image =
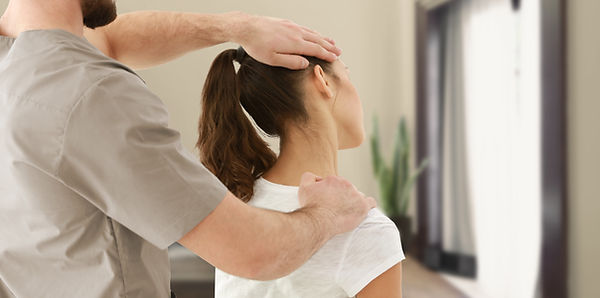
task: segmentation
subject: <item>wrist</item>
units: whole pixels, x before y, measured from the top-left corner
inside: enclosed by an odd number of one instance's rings
[[[335,216],[332,212],[321,207],[315,206],[307,206],[296,211],[302,214],[313,228],[313,233],[318,236],[317,243],[323,244],[331,238],[336,235]]]
[[[234,43],[241,44],[244,36],[246,36],[246,31],[248,27],[249,23],[250,15],[246,13],[238,11],[233,11],[221,15],[223,20],[223,27],[224,37],[226,41]]]

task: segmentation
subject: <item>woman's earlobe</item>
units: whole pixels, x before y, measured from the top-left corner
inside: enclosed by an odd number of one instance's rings
[[[333,93],[331,84],[329,83],[328,79],[325,75],[325,73],[320,65],[316,65],[313,69],[314,82],[318,91],[328,98],[332,98],[333,97]]]

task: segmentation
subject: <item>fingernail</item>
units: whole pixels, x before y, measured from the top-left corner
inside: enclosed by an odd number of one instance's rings
[[[305,68],[309,66],[309,61],[307,60],[303,60],[302,65],[303,68]]]

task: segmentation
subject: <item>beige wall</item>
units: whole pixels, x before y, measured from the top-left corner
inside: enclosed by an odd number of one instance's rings
[[[209,1],[185,0],[140,0],[134,1],[116,0],[120,14],[138,10],[173,10],[191,12],[214,13],[236,10],[262,15],[266,15],[289,19],[312,28],[335,39],[337,43],[344,51],[342,58],[351,70],[351,77],[358,90],[363,102],[367,132],[371,131],[371,118],[374,113],[379,115],[384,150],[391,152],[392,135],[401,114],[407,115],[409,129],[414,130],[414,23],[414,1],[381,0],[377,1],[351,0],[316,0],[294,1],[264,0],[231,0]],[[196,129],[200,106],[199,99],[202,87],[209,65],[219,52],[234,45],[227,44],[193,53],[166,65],[139,72],[152,90],[160,96],[167,106],[171,116],[170,126],[182,132],[183,144],[192,151],[197,137]],[[372,174],[368,144],[366,141],[360,148],[340,152],[340,174],[355,183],[359,189],[370,195],[377,195],[377,187]],[[0,10],[4,11],[9,0],[0,0]]]
[[[264,0],[231,0],[209,1],[185,0],[143,0],[134,1],[116,0],[120,14],[137,10],[172,10],[192,12],[215,13],[234,10],[289,19],[312,28],[335,39],[344,52],[342,59],[350,67],[352,80],[356,86],[363,102],[367,132],[371,132],[371,119],[374,112],[380,116],[380,127],[385,149],[391,154],[392,135],[401,114],[407,115],[410,130],[414,129],[414,46],[413,1],[382,0],[376,1],[352,0],[316,0],[294,1]],[[139,72],[150,87],[166,104],[170,113],[170,126],[182,132],[183,144],[192,151],[197,137],[196,129],[200,106],[199,100],[202,86],[210,63],[219,52],[235,45],[225,44],[193,53],[168,64]],[[359,148],[340,152],[340,174],[349,179],[368,195],[377,195],[377,187],[372,174],[368,141]],[[9,0],[0,0],[0,8],[3,12]]]
[[[597,14],[600,9],[600,1],[580,0],[568,1],[568,69],[569,165],[569,226],[570,297],[600,297],[600,284],[597,280],[600,269],[600,234],[597,230],[600,226],[600,150],[600,76],[600,36],[598,32],[600,21]]]
[[[238,0],[204,1],[176,0],[167,1],[156,0],[140,1],[117,1],[120,13],[144,9],[177,10],[195,12],[215,13],[235,10],[290,19],[334,38],[344,52],[342,59],[350,67],[352,80],[356,86],[363,102],[367,131],[371,131],[371,118],[374,113],[380,114],[382,135],[391,136],[396,122],[401,114],[406,114],[412,124],[414,117],[414,65],[412,1],[384,0],[380,1],[342,0],[321,1],[317,0],[299,1],[257,0],[250,1]],[[152,90],[162,98],[171,113],[171,126],[181,131],[185,146],[192,150],[197,137],[196,129],[199,112],[199,99],[201,90],[209,65],[219,52],[234,45],[226,44],[194,53],[166,65],[140,72]],[[348,178],[367,194],[377,195],[377,188],[371,171],[369,144],[365,142],[360,148],[340,152],[340,174]],[[386,140],[387,148],[391,147],[390,136]]]

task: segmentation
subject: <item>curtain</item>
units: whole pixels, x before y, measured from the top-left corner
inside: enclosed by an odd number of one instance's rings
[[[475,254],[477,259],[477,282],[481,290],[491,297],[531,298],[535,296],[539,265],[541,234],[540,97],[539,1],[524,1],[520,10],[515,12],[509,0],[465,0],[454,2],[448,9],[445,47],[443,55],[447,83],[444,87],[444,154],[445,158],[443,207],[444,211],[443,249]]]
[[[443,225],[442,250],[449,253],[467,256],[475,256],[473,229],[471,198],[468,187],[469,176],[468,167],[468,150],[466,146],[465,103],[463,41],[463,34],[462,13],[460,5],[452,5],[448,9],[443,20],[442,60],[443,66],[442,98],[443,106],[443,181],[442,185]]]

